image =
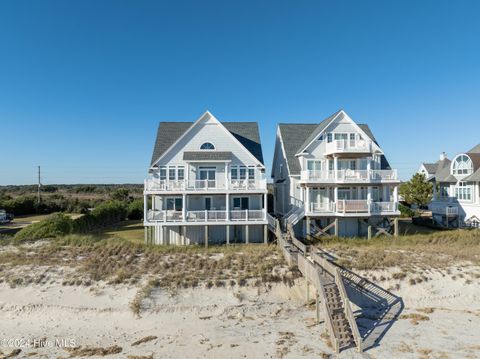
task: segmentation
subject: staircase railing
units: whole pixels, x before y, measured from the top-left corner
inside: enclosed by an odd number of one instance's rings
[[[357,346],[357,351],[362,352],[363,351],[362,344],[362,339],[359,332],[352,309],[351,310],[350,302],[343,283],[342,276],[340,270],[337,266],[335,269],[335,282],[337,286],[344,305],[343,304],[345,315],[350,325],[355,342]]]

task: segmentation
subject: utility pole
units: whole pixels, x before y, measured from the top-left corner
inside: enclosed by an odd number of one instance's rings
[[[40,205],[40,197],[41,181],[41,169],[39,165],[38,168],[38,181],[37,198],[37,205]]]

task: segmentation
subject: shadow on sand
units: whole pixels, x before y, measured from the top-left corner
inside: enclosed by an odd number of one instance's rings
[[[359,308],[354,313],[359,331],[362,338],[364,351],[366,351],[379,345],[382,339],[398,318],[401,313],[404,309],[404,304],[402,298],[395,295],[363,277],[335,263],[335,257],[328,253],[324,252],[328,258],[340,268],[345,289],[349,298],[350,302]]]
[[[340,267],[342,274],[344,285],[351,302],[356,305],[359,309],[354,312],[359,331],[363,341],[364,351],[377,346],[405,308],[402,298],[397,296],[366,279],[345,268]]]

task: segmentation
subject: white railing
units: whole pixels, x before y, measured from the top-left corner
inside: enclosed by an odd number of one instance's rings
[[[370,153],[372,150],[372,145],[371,141],[361,140],[351,140],[348,139],[344,140],[334,140],[331,142],[326,144],[326,153],[349,152],[363,152]]]
[[[335,179],[334,171],[332,170],[327,171],[323,170],[303,170],[305,171],[301,171],[301,180],[322,181],[332,180]]]
[[[145,189],[146,190],[159,190],[163,191],[174,190],[180,190],[185,189],[185,180],[172,180],[174,181],[166,180],[162,180],[154,178],[149,178],[151,179],[146,179],[144,183]]]
[[[257,221],[264,220],[265,218],[265,210],[234,210],[230,211],[230,220],[233,221]]]
[[[376,213],[391,212],[395,212],[397,208],[396,203],[394,202],[372,202],[371,211],[372,212]]]
[[[368,213],[370,208],[369,203],[367,200],[339,200],[337,203],[337,212],[342,213]]]
[[[335,203],[333,202],[329,202],[319,203],[313,202],[312,204],[311,202],[310,211],[313,212],[335,212]]]
[[[431,210],[433,214],[439,214],[449,216],[457,216],[458,214],[458,207],[454,206],[444,206],[446,207],[438,206],[433,206]]]
[[[266,179],[257,180],[253,179],[231,179],[228,183],[228,188],[232,190],[245,190],[266,189]]]
[[[201,190],[216,189],[217,185],[221,185],[215,180],[208,180],[204,179],[206,180],[195,180],[189,181],[188,188],[189,189],[197,189]],[[224,187],[224,185],[221,186]]]
[[[147,219],[150,221],[154,221],[171,222],[183,221],[183,218],[182,211],[160,210],[149,210],[147,215]]]
[[[301,180],[307,181],[330,182],[328,181],[351,182],[383,181],[397,180],[397,170],[361,170],[341,169],[343,170],[329,171],[305,170],[301,172]]]
[[[394,170],[371,170],[370,173],[370,179],[375,180],[397,180],[398,178],[396,169],[392,169]]]
[[[337,180],[342,181],[366,181],[370,179],[370,172],[367,170],[358,170],[345,169],[341,170],[336,170]]]

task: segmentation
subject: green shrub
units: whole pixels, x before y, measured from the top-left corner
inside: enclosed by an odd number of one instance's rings
[[[54,213],[44,220],[40,221],[22,229],[16,233],[14,237],[15,241],[23,242],[24,241],[31,241],[41,239],[52,238],[72,233],[73,220],[69,217],[61,213]]]
[[[31,196],[21,196],[11,199],[7,199],[0,202],[0,208],[6,209],[6,211],[15,215],[23,215],[36,213],[37,208],[36,205],[36,199]]]
[[[102,204],[96,207],[90,212],[79,218],[74,221],[73,228],[73,233],[86,233],[92,230],[100,228],[123,221],[127,216],[127,205],[118,201],[110,201]]]
[[[398,207],[402,217],[412,217],[416,216],[416,212],[410,208],[404,205],[400,204],[399,203]]]
[[[143,199],[137,199],[128,204],[127,211],[127,218],[131,220],[138,220],[143,219],[143,206],[144,204]]]

